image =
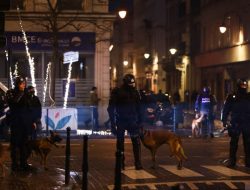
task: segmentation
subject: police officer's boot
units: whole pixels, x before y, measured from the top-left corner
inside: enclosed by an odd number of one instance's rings
[[[124,152],[121,152],[121,169],[124,170],[125,170],[125,159]]]
[[[121,169],[124,170],[125,170],[125,162],[124,147],[124,141],[123,140],[119,140],[118,138],[117,143],[117,151],[120,151],[121,155]]]
[[[135,137],[131,138],[133,146],[133,150],[135,163],[135,168],[136,170],[140,170],[143,169],[141,162],[141,146],[139,137]]]
[[[236,165],[236,156],[237,148],[237,144],[233,144],[233,146],[230,141],[231,146],[230,147],[229,160],[227,164],[227,167],[232,168],[234,168]]]

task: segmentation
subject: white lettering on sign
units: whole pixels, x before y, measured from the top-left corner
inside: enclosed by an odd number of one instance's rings
[[[33,43],[31,44],[39,43],[40,42],[41,44],[41,38],[37,38],[36,36],[27,36],[28,43]],[[11,42],[14,43],[24,43],[23,38],[22,36],[11,36]]]
[[[64,53],[64,61],[63,62],[64,64],[78,61],[79,59],[79,52],[69,51],[71,52],[68,52]]]

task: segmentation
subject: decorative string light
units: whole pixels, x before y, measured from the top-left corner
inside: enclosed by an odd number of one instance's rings
[[[64,102],[63,106],[64,110],[67,106],[67,103],[69,91],[70,81],[72,69],[72,59],[69,64],[68,71],[67,84],[66,82],[65,91]]]
[[[77,135],[96,135],[105,136],[109,136],[113,135],[110,130],[106,130],[105,132],[104,130],[98,131],[88,130],[80,129],[82,130],[78,129],[77,131]],[[125,136],[128,136],[128,134],[126,130],[125,132]]]
[[[18,75],[18,62],[16,62],[15,67],[13,74],[14,77],[17,77]]]
[[[45,105],[46,97],[47,88],[49,76],[50,71],[51,67],[51,62],[49,62],[47,66],[46,75],[45,82],[44,83],[43,98],[43,107]]]
[[[32,86],[33,86],[35,90],[35,94],[37,95],[37,92],[35,79],[35,75],[34,60],[31,56],[29,50],[28,46],[28,42],[26,34],[23,27],[21,18],[20,14],[20,10],[18,6],[17,8],[18,14],[20,27],[23,35],[24,45],[25,43],[26,54],[28,58],[30,69],[31,80]]]
[[[14,88],[14,83],[12,71],[10,66],[9,70],[9,73],[10,77],[11,87]]]
[[[9,51],[5,50],[6,59],[8,62],[8,52]]]
[[[106,136],[110,136],[113,134],[109,131],[99,131],[85,130],[77,130],[77,135],[93,135],[91,134],[96,135]]]

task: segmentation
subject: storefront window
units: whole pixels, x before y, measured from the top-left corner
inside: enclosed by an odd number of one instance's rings
[[[11,67],[12,73],[17,72],[18,75],[22,75],[22,76],[30,78],[30,67],[27,55],[23,52],[13,52],[11,56],[11,60],[10,67]],[[31,53],[31,55],[33,58],[34,59],[35,75],[36,78],[41,78],[42,76],[42,72],[39,71],[42,71],[42,58],[41,53]],[[35,72],[38,71],[40,72]]]
[[[94,67],[93,56],[89,55],[80,54],[78,62],[74,62],[72,65],[72,69],[71,78],[78,79],[92,79],[94,75]],[[63,64],[62,78],[67,78],[68,74],[68,68],[69,64]]]
[[[11,0],[10,3],[10,8],[16,10],[18,6],[20,8],[18,9],[22,9],[20,10],[24,9],[24,5],[23,7],[24,3],[24,0]]]

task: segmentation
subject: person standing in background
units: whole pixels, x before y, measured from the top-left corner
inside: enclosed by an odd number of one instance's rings
[[[213,131],[215,115],[217,102],[216,98],[211,94],[211,90],[210,87],[206,86],[204,86],[201,93],[198,95],[195,104],[195,111],[200,114],[200,115],[202,118],[202,125],[203,137],[209,137],[213,138],[214,136]]]
[[[97,91],[97,87],[93,86],[90,92],[90,106],[92,110],[93,127],[93,130],[97,131],[99,128],[99,122],[98,118],[99,120],[98,108],[98,104],[100,100],[98,97]],[[85,121],[85,125],[87,126],[91,121],[91,119],[89,119]]]

